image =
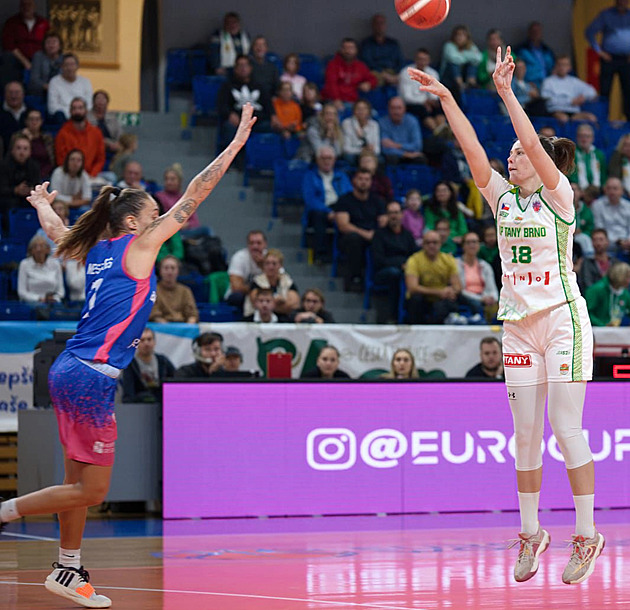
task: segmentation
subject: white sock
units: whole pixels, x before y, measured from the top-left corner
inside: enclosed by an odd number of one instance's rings
[[[17,498],[4,501],[0,504],[0,522],[5,523],[15,520],[19,519],[21,516],[18,511],[16,506]]]
[[[594,494],[587,495],[583,495],[573,496],[576,513],[576,522],[575,535],[583,536],[586,538],[591,538],[595,535],[594,516]]]
[[[81,550],[79,549],[74,550],[64,549],[60,547],[59,550],[59,563],[65,567],[69,567],[79,569],[81,566]]]
[[[528,493],[518,492],[519,506],[521,521],[521,533],[532,535],[537,533],[539,527],[538,512],[540,492],[534,492]]]

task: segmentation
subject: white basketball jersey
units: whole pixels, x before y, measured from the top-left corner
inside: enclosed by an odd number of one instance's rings
[[[519,320],[539,311],[567,302],[572,303],[580,294],[572,262],[575,213],[571,222],[564,220],[555,210],[566,209],[574,196],[566,176],[561,175],[561,182],[553,192],[543,187],[526,198],[520,197],[519,188],[509,183],[497,173],[493,171],[490,182],[482,192],[491,205],[496,219],[498,244],[503,273],[498,316],[502,320]],[[563,198],[562,205],[554,205],[554,198]]]

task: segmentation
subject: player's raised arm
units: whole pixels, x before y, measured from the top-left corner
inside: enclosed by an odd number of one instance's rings
[[[212,191],[231,164],[248,139],[256,119],[253,115],[253,106],[248,103],[243,106],[240,123],[235,137],[222,153],[217,157],[191,181],[179,201],[166,213],[155,220],[138,238],[138,247],[157,251],[163,243],[171,237],[183,227],[189,218]]]
[[[473,179],[479,188],[487,186],[491,176],[491,168],[486,153],[481,144],[473,127],[455,100],[452,94],[442,83],[419,69],[409,67],[408,72],[411,78],[421,84],[421,89],[439,97],[445,115],[449,125],[460,145],[470,167]]]
[[[32,207],[36,209],[41,227],[49,238],[56,242],[68,231],[68,227],[66,227],[61,219],[53,209],[51,204],[53,203],[57,195],[57,191],[48,192],[49,181],[44,183],[35,187],[26,199],[31,203]]]

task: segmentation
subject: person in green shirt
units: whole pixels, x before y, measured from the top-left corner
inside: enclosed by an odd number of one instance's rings
[[[577,182],[582,189],[592,185],[602,189],[607,179],[607,167],[605,155],[600,149],[596,148],[593,144],[595,136],[593,127],[590,124],[584,123],[577,128],[576,137],[575,170],[569,177],[570,182]]]
[[[441,241],[441,246],[440,251],[444,253],[456,256],[458,252],[458,247],[451,237],[450,221],[446,218],[440,218],[436,224],[435,230],[439,234]]]
[[[628,289],[630,282],[630,265],[622,261],[611,266],[606,276],[588,288],[585,295],[590,318],[593,326],[628,326],[630,322],[630,293]]]
[[[468,230],[466,220],[462,212],[459,210],[457,196],[454,188],[449,181],[440,181],[434,186],[433,194],[425,206],[425,230],[436,230],[436,224],[439,219],[444,218],[450,220],[451,237],[455,244],[460,245],[465,234]]]
[[[585,204],[583,196],[583,191],[576,182],[571,183],[574,193],[574,205],[576,213],[576,225],[575,234],[577,235],[583,233],[590,237],[594,228],[594,221],[593,214],[590,208]]]

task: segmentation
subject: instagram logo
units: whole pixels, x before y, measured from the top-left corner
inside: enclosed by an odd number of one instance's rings
[[[322,471],[331,470],[346,470],[352,468],[356,462],[357,448],[356,436],[352,431],[345,428],[318,428],[311,431],[307,437],[307,462],[311,468]]]

